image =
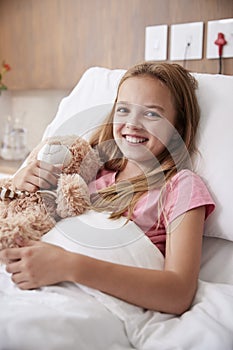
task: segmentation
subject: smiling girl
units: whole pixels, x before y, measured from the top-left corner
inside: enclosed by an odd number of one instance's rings
[[[12,274],[12,280],[22,289],[30,289],[65,281],[76,282],[97,289],[141,307],[168,313],[181,314],[189,308],[196,291],[200,264],[204,221],[214,209],[214,203],[203,181],[191,169],[191,158],[195,151],[195,140],[200,114],[195,92],[197,86],[195,78],[179,65],[166,63],[144,62],[133,67],[127,71],[120,82],[115,103],[107,120],[95,133],[90,140],[92,147],[97,148],[104,164],[96,178],[90,185],[93,208],[98,211],[111,211],[111,218],[117,218],[123,215],[134,221],[160,250],[166,259],[162,271],[115,264],[67,251],[60,247],[43,242],[29,242],[21,248],[6,249],[0,253],[0,258],[6,262],[6,270]],[[40,162],[30,164],[15,175],[14,184],[20,190],[36,190],[43,183],[42,187],[47,188],[57,180],[52,174],[56,167]]]

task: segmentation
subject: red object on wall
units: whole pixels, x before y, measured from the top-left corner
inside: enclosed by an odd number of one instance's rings
[[[222,57],[223,47],[224,46],[227,44],[227,40],[226,42],[225,37],[223,33],[219,32],[218,35],[218,36],[214,43],[218,46],[219,56],[220,57]]]

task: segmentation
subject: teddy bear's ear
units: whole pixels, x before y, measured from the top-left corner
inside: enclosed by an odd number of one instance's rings
[[[67,168],[63,169],[63,172],[67,174],[77,173],[80,174],[83,179],[88,183],[95,177],[97,173],[101,166],[101,163],[98,152],[91,147],[89,143],[84,139],[78,136],[73,143],[69,148],[72,154],[72,159],[70,163]]]

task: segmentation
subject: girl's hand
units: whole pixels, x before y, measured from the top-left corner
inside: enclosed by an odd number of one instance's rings
[[[5,249],[0,252],[0,261],[6,264],[6,271],[12,274],[11,280],[21,289],[32,289],[47,285],[49,285],[69,280],[69,269],[68,265],[70,260],[69,257],[71,253],[58,246],[39,241],[29,241],[26,246],[18,248],[13,248]]]
[[[59,175],[61,171],[61,166],[55,166],[48,163],[36,160],[30,163],[25,167],[19,170],[14,176],[12,181],[15,188],[19,190],[31,192],[35,192],[39,189],[48,189],[57,185],[57,180]]]

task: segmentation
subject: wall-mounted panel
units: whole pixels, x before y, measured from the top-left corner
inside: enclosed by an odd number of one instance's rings
[[[170,60],[186,60],[201,59],[203,54],[203,22],[191,22],[193,23],[175,24],[171,25],[170,46]]]
[[[221,39],[225,40],[225,44],[223,47],[222,53],[222,57],[233,57],[233,18],[229,19],[225,19],[214,21],[209,21],[207,27],[207,50],[206,57],[209,59],[218,58],[219,56],[219,52],[218,47],[215,43],[218,38],[218,34],[223,34],[223,38]]]
[[[145,34],[145,60],[155,60],[162,61],[167,59],[167,40],[168,26],[166,25],[161,25],[159,26],[150,26],[146,27]]]

